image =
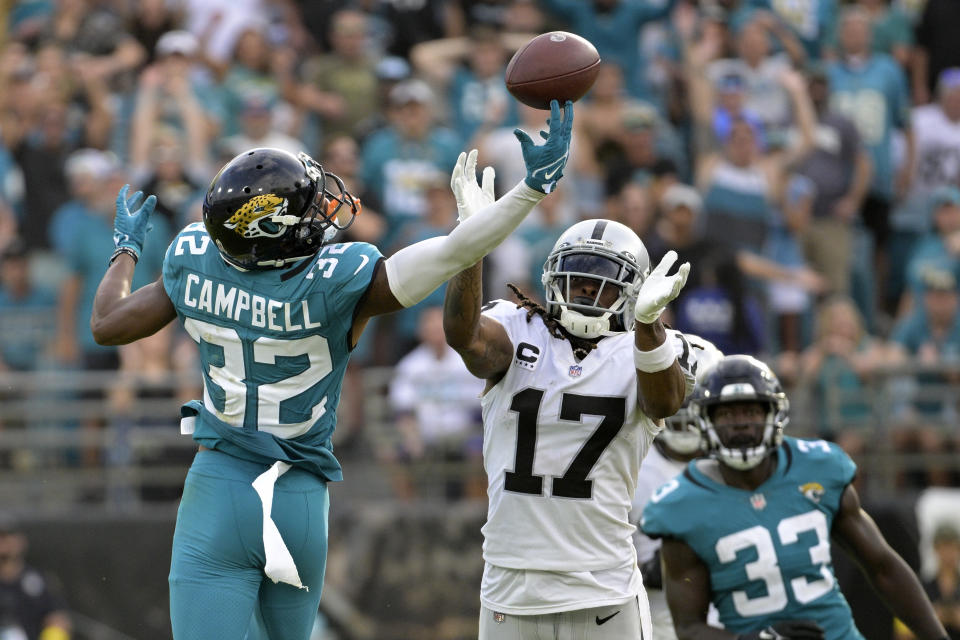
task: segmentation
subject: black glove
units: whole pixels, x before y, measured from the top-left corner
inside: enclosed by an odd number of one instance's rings
[[[739,635],[737,640],[825,640],[825,633],[821,626],[812,620],[795,620],[775,623],[760,631]]]
[[[658,548],[655,552],[654,556],[649,560],[643,563],[640,567],[643,583],[645,588],[659,589],[663,589],[662,573],[660,557],[660,549]]]

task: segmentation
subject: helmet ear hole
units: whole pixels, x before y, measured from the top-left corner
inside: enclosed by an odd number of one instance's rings
[[[247,186],[243,188],[244,193],[248,193],[247,194],[251,193],[251,190],[249,186]]]

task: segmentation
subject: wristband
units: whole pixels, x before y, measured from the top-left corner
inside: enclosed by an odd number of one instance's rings
[[[136,251],[131,248],[124,246],[122,246],[117,248],[110,258],[108,263],[108,267],[122,254],[126,254],[130,256],[133,260],[135,264],[138,262],[139,257]]]
[[[636,369],[646,373],[655,373],[669,368],[677,358],[676,352],[672,343],[668,337],[663,343],[654,349],[649,351],[641,351],[634,345],[634,360]]]

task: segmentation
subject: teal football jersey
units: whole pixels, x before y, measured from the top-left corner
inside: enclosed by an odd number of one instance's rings
[[[279,460],[304,468],[328,480],[342,480],[341,467],[332,452],[331,436],[336,424],[336,412],[350,351],[348,341],[357,302],[367,289],[382,254],[373,246],[365,243],[333,244],[290,268],[242,272],[225,263],[201,223],[185,226],[168,248],[163,267],[163,284],[187,332],[198,343],[204,387],[204,401],[187,403],[180,413],[185,416],[196,416],[193,438],[202,445],[251,461],[269,463]]]
[[[777,452],[778,464],[772,476],[753,492],[728,486],[706,475],[699,465],[718,464],[711,460],[691,461],[684,473],[659,487],[644,510],[640,528],[650,537],[674,537],[689,545],[710,570],[711,598],[726,629],[739,633],[758,630],[781,620],[813,619],[824,628],[827,640],[862,640],[848,605],[837,584],[832,570],[830,531],[845,488],[854,478],[856,465],[838,446],[822,440],[803,440],[786,437]]]

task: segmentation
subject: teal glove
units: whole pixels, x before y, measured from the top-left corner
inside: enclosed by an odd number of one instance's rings
[[[143,193],[139,190],[127,200],[127,193],[131,185],[127,184],[120,189],[116,202],[116,213],[113,237],[117,251],[124,249],[135,254],[135,259],[139,259],[145,239],[146,233],[150,230],[149,218],[155,208],[157,200],[156,196],[151,195],[141,204]]]
[[[539,132],[546,141],[545,145],[535,145],[529,136],[519,128],[513,131],[519,141],[527,171],[525,181],[528,186],[543,193],[550,193],[555,187],[562,174],[563,169],[568,159],[573,123],[573,101],[566,101],[562,115],[557,99],[550,102],[551,114],[548,122],[549,133]]]

